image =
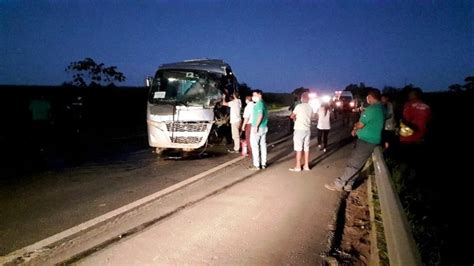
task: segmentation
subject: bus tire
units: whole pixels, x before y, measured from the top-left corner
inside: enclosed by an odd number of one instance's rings
[[[163,148],[155,148],[154,152],[157,156],[161,156],[164,150]]]

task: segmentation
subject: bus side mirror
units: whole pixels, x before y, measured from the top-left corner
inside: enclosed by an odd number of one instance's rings
[[[152,86],[153,80],[153,78],[149,76],[145,78],[145,87],[149,87],[148,88]]]

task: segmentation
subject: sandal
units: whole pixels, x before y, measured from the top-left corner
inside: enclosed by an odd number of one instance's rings
[[[289,168],[289,171],[296,172],[300,172],[301,170],[301,168]]]

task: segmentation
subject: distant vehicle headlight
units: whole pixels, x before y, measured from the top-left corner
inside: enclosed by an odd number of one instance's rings
[[[356,104],[352,101],[349,103],[350,107],[354,107],[355,105]]]
[[[325,96],[322,96],[322,102],[324,103],[328,103],[331,99],[331,97],[327,95],[323,95]]]
[[[312,108],[314,112],[318,112],[317,111],[321,105],[320,101],[318,100],[320,99],[311,99],[309,102],[309,103]]]
[[[341,107],[342,105],[343,104],[339,101],[336,102],[336,107]]]

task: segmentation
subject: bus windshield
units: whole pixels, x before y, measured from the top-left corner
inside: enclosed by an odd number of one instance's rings
[[[213,107],[216,102],[221,100],[222,94],[220,90],[222,75],[203,71],[187,70],[159,70],[153,82],[150,90],[149,101],[154,104],[180,104],[188,106],[194,106]]]

